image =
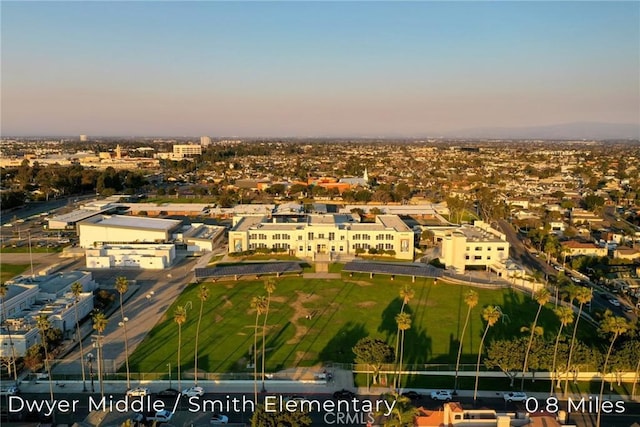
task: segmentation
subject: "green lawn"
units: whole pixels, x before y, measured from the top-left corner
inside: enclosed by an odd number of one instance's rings
[[[268,323],[267,344],[267,370],[272,371],[297,365],[306,366],[328,361],[349,363],[353,361],[352,347],[359,339],[368,335],[381,338],[395,346],[396,328],[395,317],[401,306],[399,288],[411,279],[399,278],[393,281],[381,276],[370,280],[367,275],[356,274],[350,279],[345,273],[342,280],[312,280],[294,277],[280,279],[272,299]],[[253,340],[255,313],[249,307],[252,296],[265,294],[262,281],[224,281],[205,284],[211,292],[203,310],[199,354],[199,367],[209,372],[240,372],[245,370]],[[463,297],[467,287],[442,283],[433,286],[431,279],[422,279],[413,284],[415,297],[405,309],[413,318],[412,328],[406,332],[404,363],[455,363],[459,334],[467,312]],[[183,327],[182,365],[185,372],[193,367],[196,323],[200,302],[197,297],[198,285],[191,284],[169,309],[165,317],[149,334],[130,359],[131,371],[164,373],[167,363],[175,363],[177,343],[177,326],[172,318],[175,307],[191,301],[193,306]],[[489,332],[488,340],[521,334],[520,327],[532,323],[538,304],[521,293],[509,290],[478,290],[481,302],[472,312],[472,318],[464,340],[463,363],[475,363],[475,355],[483,329],[481,315],[482,307],[491,304],[499,304],[507,317]],[[551,339],[558,327],[551,305],[542,311],[540,322]],[[584,321],[579,335],[584,339],[598,336]]]
[[[27,270],[30,266],[30,264],[10,264],[2,263],[0,270],[0,282],[4,282],[11,279]]]

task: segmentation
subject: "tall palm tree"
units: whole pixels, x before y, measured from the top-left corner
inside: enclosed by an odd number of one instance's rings
[[[415,295],[415,292],[411,286],[405,283],[399,291],[400,298],[402,299],[402,304],[400,314],[404,313],[404,308]],[[395,354],[394,352],[396,358],[395,363],[398,364],[399,349],[400,341],[400,330],[398,330],[396,337]],[[398,377],[396,374],[396,381]]]
[[[10,328],[7,322],[6,308],[5,303],[6,294],[8,293],[8,285],[3,282],[0,285],[0,293],[1,303],[2,317],[0,320],[0,325],[5,324],[11,350],[11,361],[9,364],[9,368],[11,371],[11,364],[13,364],[13,370],[14,380],[17,385],[16,353],[14,343],[13,344]]]
[[[484,341],[488,332],[489,328],[495,325],[498,321],[502,315],[500,307],[496,306],[488,306],[484,308],[482,315],[483,319],[487,322],[479,347],[478,354],[476,369],[476,376],[475,381],[474,394],[473,398],[475,403],[477,399],[477,392],[479,375],[479,371],[480,361],[482,353]]]
[[[528,359],[536,330],[538,320],[542,309],[549,301],[551,297],[549,292],[546,288],[542,288],[536,292],[534,298],[539,305],[531,330],[529,339],[525,355],[522,373],[521,386],[521,392],[524,388],[524,380],[525,376],[528,366]]]
[[[209,291],[207,287],[202,285],[198,292],[198,297],[200,300],[200,304],[199,315],[197,324],[195,344],[194,366],[195,372],[195,378],[194,383],[197,387],[198,379],[198,352],[199,334],[202,316],[204,303],[209,297]]]
[[[605,376],[607,371],[609,359],[616,339],[621,335],[626,333],[632,327],[625,318],[610,315],[606,315],[601,324],[601,331],[606,334],[611,335],[611,342],[606,355],[602,373],[602,378],[598,402],[602,402],[605,382]],[[601,405],[598,405],[596,423],[596,427],[600,427],[601,417]]]
[[[44,349],[45,353],[45,366],[47,370],[49,385],[51,402],[54,402],[54,396],[50,365],[49,359],[47,339],[47,332],[51,327],[50,321],[46,315],[42,314],[36,318],[36,324],[39,330],[41,335],[42,345]]]
[[[478,304],[479,297],[477,292],[473,290],[470,290],[465,293],[464,298],[465,302],[468,307],[467,313],[462,331],[459,340],[459,346],[457,358],[456,367],[454,387],[454,391],[456,391],[458,384],[458,376],[461,354],[465,332],[468,325],[469,320],[472,309]]]
[[[86,381],[84,363],[84,354],[82,341],[82,337],[80,329],[79,322],[77,307],[77,302],[78,304],[80,294],[83,292],[83,288],[82,283],[76,282],[71,285],[71,291],[74,296],[74,308],[76,327],[76,331],[77,337],[79,344],[80,350],[79,359],[82,373],[83,391],[86,391]]]
[[[262,296],[257,297],[253,297],[251,301],[251,308],[255,310],[256,314],[254,330],[254,339],[253,356],[254,378],[254,403],[257,404],[257,348],[258,326],[259,316],[265,312],[266,308],[266,297]]]
[[[405,334],[406,330],[410,329],[412,320],[410,313],[400,312],[395,318],[397,325],[399,334],[401,334],[400,355],[399,359],[397,376],[398,380],[398,386],[402,387],[401,386],[401,382],[399,378],[402,370],[404,350],[404,346]]]
[[[103,367],[102,340],[103,334],[107,326],[108,322],[107,318],[103,312],[96,312],[93,316],[93,329],[97,331],[98,334],[97,339],[97,360],[98,372],[100,387],[101,395],[104,396],[103,371],[104,371]]]
[[[262,337],[262,377],[262,390],[265,391],[265,356],[266,334],[266,330],[267,320],[269,312],[271,295],[276,289],[276,282],[272,279],[268,279],[265,283],[264,288],[267,293],[267,297],[265,314],[263,322]]]
[[[566,397],[568,393],[569,381],[569,371],[571,366],[572,360],[573,351],[575,347],[575,342],[577,330],[580,318],[583,308],[584,304],[588,303],[592,298],[592,290],[588,288],[584,287],[574,287],[574,292],[575,298],[579,303],[579,308],[574,327],[571,341],[569,351],[566,370],[567,373],[565,381],[564,397]]]
[[[126,277],[121,276],[116,278],[115,283],[115,287],[119,294],[120,306],[120,310],[122,322],[122,326],[124,331],[125,355],[125,360],[127,380],[127,390],[131,389],[130,384],[129,353],[128,348],[127,326],[126,325],[127,321],[124,314],[123,305],[123,296],[127,291],[129,287],[129,283]]]
[[[178,350],[177,355],[178,359],[177,368],[178,390],[182,390],[181,385],[181,331],[182,325],[186,322],[187,318],[187,312],[185,306],[177,306],[174,312],[174,320],[178,327]]]
[[[574,314],[572,308],[561,306],[553,310],[560,321],[560,326],[555,342],[553,358],[551,373],[552,377],[551,378],[550,395],[554,394],[553,393],[554,383],[553,376],[555,372],[556,368],[556,364],[558,347],[563,328],[569,324],[573,323],[574,318]]]

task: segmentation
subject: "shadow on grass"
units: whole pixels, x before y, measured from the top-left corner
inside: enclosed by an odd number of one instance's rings
[[[351,362],[355,359],[352,349],[359,340],[369,335],[363,323],[357,323],[349,321],[339,329],[326,345],[319,353],[318,360],[326,362],[330,361]]]

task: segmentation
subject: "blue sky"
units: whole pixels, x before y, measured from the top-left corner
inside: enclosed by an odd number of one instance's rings
[[[2,23],[2,135],[149,135],[276,136],[433,136],[470,128],[532,126],[574,122],[639,123],[640,117],[640,2],[5,2],[1,3]]]

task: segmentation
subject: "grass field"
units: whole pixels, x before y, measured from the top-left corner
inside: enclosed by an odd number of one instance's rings
[[[0,282],[4,282],[11,279],[27,270],[30,266],[30,264],[10,264],[2,263],[0,270]]]
[[[382,276],[370,280],[368,275],[355,275],[351,278],[344,275],[342,280],[312,280],[296,277],[280,279],[272,298],[267,330],[267,370],[272,371],[295,366],[308,366],[323,362],[353,362],[352,346],[361,338],[369,335],[383,339],[395,347],[396,328],[395,317],[402,307],[398,289],[410,279],[398,278],[394,281]],[[251,297],[265,294],[262,281],[225,281],[205,284],[210,292],[204,307],[199,346],[199,368],[209,372],[245,372],[253,342],[255,313],[250,307]],[[415,297],[405,309],[413,318],[412,328],[406,332],[404,363],[455,363],[459,336],[467,311],[463,298],[468,287],[441,283],[434,285],[430,279],[414,282]],[[176,363],[177,345],[177,324],[172,320],[175,307],[191,301],[193,306],[182,329],[182,365],[185,372],[193,368],[196,327],[200,302],[197,296],[198,285],[191,284],[181,295],[130,358],[131,370],[141,372],[165,372],[167,363]],[[481,314],[483,307],[489,304],[498,304],[507,316],[489,332],[488,339],[521,335],[520,327],[532,323],[538,303],[521,293],[507,289],[501,290],[477,289],[481,301],[473,311],[471,321],[464,339],[463,363],[475,363],[475,355],[483,329]],[[558,323],[550,305],[542,310],[540,322],[551,339],[557,330]],[[598,335],[584,321],[579,335],[585,340]]]

